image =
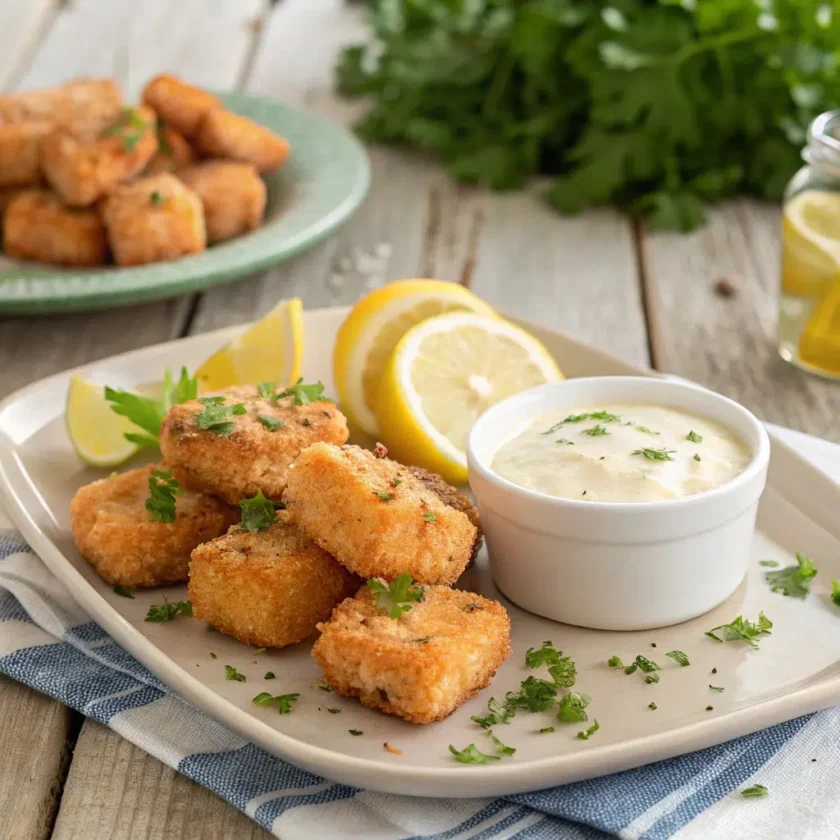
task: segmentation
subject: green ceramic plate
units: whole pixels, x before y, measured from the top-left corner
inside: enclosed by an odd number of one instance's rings
[[[25,314],[88,310],[166,298],[232,281],[290,257],[315,243],[345,221],[364,199],[370,180],[369,160],[361,144],[349,132],[321,117],[272,100],[235,93],[219,93],[227,108],[256,120],[287,138],[292,146],[288,162],[278,172],[267,175],[268,201],[264,226],[258,230],[189,257],[132,268],[66,269],[35,263],[19,263],[0,256],[0,314]]]

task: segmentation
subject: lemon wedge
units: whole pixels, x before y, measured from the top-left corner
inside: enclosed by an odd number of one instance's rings
[[[408,331],[399,342],[387,364],[376,400],[376,412],[381,438],[395,459],[404,463],[418,465],[441,475],[450,483],[463,484],[467,479],[466,447],[469,430],[478,416],[495,403],[519,391],[562,378],[562,374],[548,350],[535,338],[523,330],[499,318],[466,313],[451,313],[426,320]]]
[[[840,193],[820,190],[806,190],[796,195],[785,204],[782,231],[782,285],[785,293],[795,297],[816,297],[823,293],[833,281],[840,267]]]
[[[195,374],[201,391],[217,390],[240,384],[256,384],[266,381],[285,386],[294,383],[300,375],[303,346],[303,308],[299,297],[281,302],[262,318],[221,348],[199,367]]]
[[[144,433],[126,418],[113,412],[104,395],[104,386],[74,375],[69,385],[66,402],[65,419],[69,439],[76,452],[83,461],[96,467],[113,467],[123,462],[136,453],[139,447],[124,438],[124,433]]]
[[[373,408],[382,375],[394,348],[409,329],[428,318],[452,311],[463,310],[494,317],[495,310],[460,284],[437,280],[408,279],[390,283],[368,294],[356,304],[339,330],[334,349],[334,375],[340,404],[351,425],[372,435],[377,434],[378,426]]]

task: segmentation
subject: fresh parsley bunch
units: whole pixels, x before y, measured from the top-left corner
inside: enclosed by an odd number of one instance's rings
[[[358,128],[366,138],[428,150],[443,160],[457,178],[501,189],[520,188],[528,178],[541,173],[556,177],[548,198],[560,212],[576,212],[594,205],[614,204],[658,227],[691,230],[703,221],[705,204],[740,192],[777,199],[798,165],[808,122],[821,111],[840,106],[840,10],[826,0],[505,0],[368,0],[373,37],[369,43],[345,49],[337,69],[339,89],[347,95],[368,97],[372,106]]]

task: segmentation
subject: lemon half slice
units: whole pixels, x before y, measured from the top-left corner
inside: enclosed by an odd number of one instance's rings
[[[334,375],[340,405],[352,426],[373,435],[377,434],[378,425],[373,408],[383,372],[396,345],[409,329],[428,318],[456,310],[464,310],[492,316],[496,313],[490,306],[459,284],[437,280],[410,279],[390,283],[370,293],[356,304],[339,330],[334,351]]]
[[[785,204],[784,210],[782,236],[782,284],[784,292],[796,297],[814,297],[822,294],[833,281],[840,267],[840,193],[820,190],[805,190],[795,196]]]
[[[136,453],[139,447],[125,439],[124,433],[144,433],[125,417],[115,414],[104,396],[104,387],[75,375],[70,383],[67,395],[65,418],[68,436],[73,447],[81,459],[89,464],[100,467],[113,467],[123,462]]]
[[[257,384],[266,380],[282,386],[293,384],[300,375],[303,347],[303,308],[299,297],[281,302],[266,315],[220,349],[199,367],[195,374],[201,391],[217,390],[240,384]]]
[[[466,313],[452,313],[427,320],[410,330],[399,342],[387,365],[376,400],[376,414],[382,439],[395,459],[404,463],[418,465],[440,474],[451,483],[461,484],[467,481],[466,447],[469,431],[478,416],[494,404],[519,391],[562,378],[562,374],[548,350],[535,338],[523,330],[499,318]]]

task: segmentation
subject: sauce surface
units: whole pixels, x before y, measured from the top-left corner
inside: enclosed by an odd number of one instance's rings
[[[642,404],[616,404],[611,406],[554,411],[534,418],[524,429],[500,448],[492,460],[492,469],[502,477],[519,486],[560,498],[603,502],[652,502],[691,496],[720,486],[743,472],[752,458],[743,440],[719,423],[666,406]]]

